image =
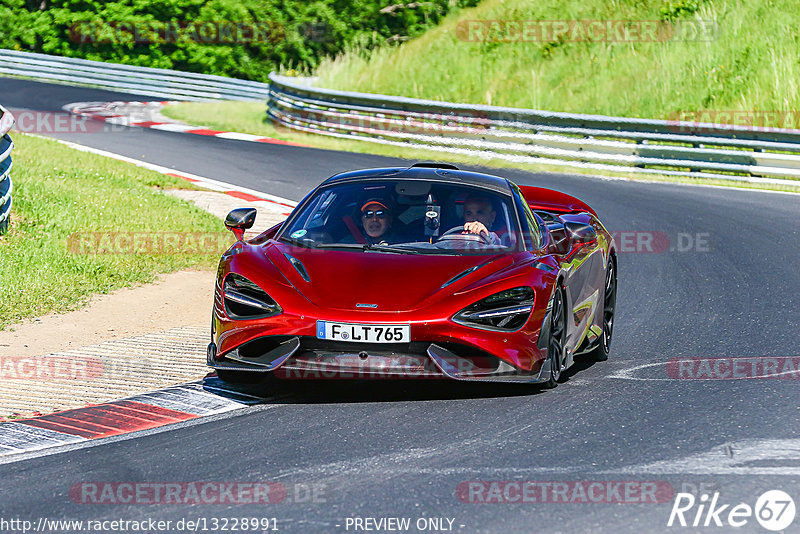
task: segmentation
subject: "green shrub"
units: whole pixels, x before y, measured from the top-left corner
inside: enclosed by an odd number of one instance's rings
[[[173,69],[265,81],[269,72],[278,68],[308,71],[316,67],[322,58],[334,55],[355,44],[364,49],[405,41],[439,22],[443,16],[455,8],[477,4],[477,0],[436,0],[403,4],[362,0],[207,0],[125,0],[113,1],[83,0],[1,0],[0,5],[0,47],[96,60]],[[190,38],[171,41],[136,42],[132,33],[121,30],[120,23],[165,23],[170,22],[227,22],[267,23],[276,29],[271,38],[258,41],[220,44],[199,42]],[[91,28],[91,34],[103,37],[99,42],[82,42],[75,30]]]

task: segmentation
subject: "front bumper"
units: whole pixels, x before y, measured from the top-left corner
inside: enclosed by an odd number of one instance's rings
[[[386,345],[358,344],[320,340],[309,336],[264,336],[252,340],[228,352],[223,356],[218,356],[216,343],[208,345],[207,364],[214,369],[270,373],[280,378],[293,379],[374,379],[378,378],[437,379],[444,378],[463,381],[512,383],[534,383],[546,381],[550,377],[549,360],[542,360],[529,371],[517,368],[494,356],[471,347],[457,343],[417,342],[396,345],[389,351]]]

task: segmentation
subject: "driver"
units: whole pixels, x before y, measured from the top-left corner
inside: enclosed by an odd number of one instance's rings
[[[361,221],[367,243],[379,245],[388,245],[389,235],[392,223],[392,214],[387,202],[380,199],[371,199],[361,206]]]
[[[494,223],[496,216],[496,212],[490,199],[484,196],[470,195],[464,200],[463,216],[465,221],[463,233],[487,236],[492,245],[500,245],[501,241],[499,237],[496,233],[489,230]]]

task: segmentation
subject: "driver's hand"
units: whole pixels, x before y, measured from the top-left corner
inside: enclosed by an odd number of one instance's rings
[[[488,236],[489,234],[488,230],[484,224],[478,221],[472,221],[464,224],[464,234],[473,234],[480,235],[484,234]]]

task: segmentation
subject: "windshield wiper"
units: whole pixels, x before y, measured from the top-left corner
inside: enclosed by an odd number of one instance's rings
[[[374,251],[395,253],[406,254],[420,254],[420,251],[406,248],[399,248],[395,246],[387,245],[375,245],[365,244],[362,248],[366,251]]]
[[[370,251],[385,252],[403,254],[420,254],[419,251],[387,245],[367,244],[337,243],[331,243],[327,244],[320,244],[314,248],[323,249],[338,249],[353,250]]]
[[[366,245],[359,244],[345,243],[324,243],[319,245],[315,248],[324,249],[342,249],[363,250]]]
[[[280,241],[293,245],[305,248],[317,248],[312,240],[305,240],[289,237],[284,236],[280,238]]]

